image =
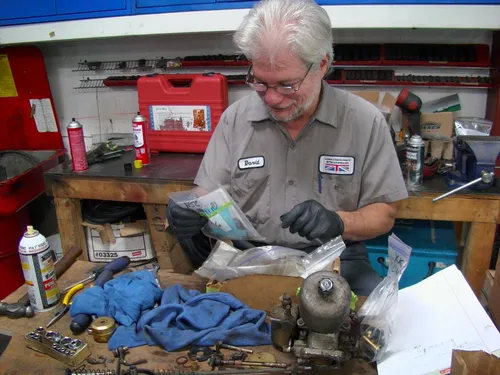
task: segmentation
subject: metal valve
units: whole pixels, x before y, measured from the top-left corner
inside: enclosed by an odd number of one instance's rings
[[[444,194],[433,199],[432,202],[436,202],[444,198],[461,190],[469,187],[480,182],[482,182],[486,184],[490,184],[492,181],[494,177],[494,173],[492,172],[485,171],[481,171],[481,177],[478,178],[463,185]]]

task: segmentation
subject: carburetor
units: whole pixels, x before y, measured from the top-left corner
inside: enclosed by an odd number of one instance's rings
[[[299,293],[299,305],[292,305],[291,297],[285,293],[281,298],[281,304],[274,307],[271,313],[271,334],[273,345],[280,351],[293,353],[303,363],[309,363],[313,365],[340,368],[343,362],[357,355],[359,336],[359,324],[356,313],[350,309],[351,299],[351,290],[346,280],[336,272],[326,271],[319,271],[308,276],[304,281]]]

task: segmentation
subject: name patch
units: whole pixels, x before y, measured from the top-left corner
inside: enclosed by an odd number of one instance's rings
[[[327,174],[342,175],[350,175],[354,174],[354,157],[347,156],[321,155],[319,159],[319,172]]]
[[[252,157],[239,159],[238,164],[239,169],[243,169],[260,168],[264,167],[265,163],[265,160],[263,156],[255,156],[257,157]]]

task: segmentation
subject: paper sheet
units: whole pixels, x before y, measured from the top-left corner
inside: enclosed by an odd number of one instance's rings
[[[489,353],[500,353],[500,334],[472,291],[462,274],[455,266],[450,266],[416,285],[404,289],[399,292],[399,301],[397,313],[395,318],[393,334],[386,355],[377,365],[379,375],[403,374],[407,375],[448,374],[452,357],[452,349],[475,350],[482,350]]]
[[[18,94],[15,82],[13,76],[8,58],[8,56],[3,53],[0,57],[0,98],[9,97],[17,97]]]
[[[57,126],[50,99],[46,98],[47,99],[30,99],[30,105],[33,117],[34,117],[38,132],[58,132]]]

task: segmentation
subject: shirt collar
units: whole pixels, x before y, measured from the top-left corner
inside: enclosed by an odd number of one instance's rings
[[[334,94],[333,90],[324,79],[322,83],[320,102],[312,118],[325,124],[330,126],[337,127],[336,120],[336,115]],[[255,90],[250,95],[250,100],[249,111],[247,114],[248,121],[254,122],[258,122],[270,119],[270,114],[266,106]]]

